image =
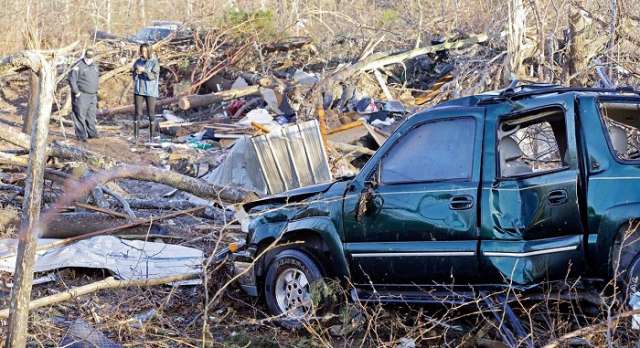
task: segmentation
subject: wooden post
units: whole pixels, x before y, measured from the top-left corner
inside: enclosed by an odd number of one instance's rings
[[[30,77],[29,79],[30,83],[30,93],[28,103],[27,113],[23,117],[23,123],[22,132],[27,134],[31,133],[33,121],[35,120],[38,111],[39,87],[39,80],[38,75],[33,71],[29,71]]]
[[[21,221],[21,228],[18,245],[14,284],[11,294],[10,306],[11,310],[6,341],[6,347],[22,348],[26,346],[29,308],[33,277],[33,267],[35,259],[37,244],[37,237],[39,233],[38,222],[40,214],[45,166],[48,130],[55,86],[55,69],[42,55],[35,53],[31,55],[31,68],[38,71],[39,81],[39,94],[37,118],[32,129],[30,154]]]
[[[319,125],[321,135],[323,144],[326,151],[328,148],[327,138],[328,128],[326,122],[326,114],[323,106],[320,102],[315,109],[317,109]]]

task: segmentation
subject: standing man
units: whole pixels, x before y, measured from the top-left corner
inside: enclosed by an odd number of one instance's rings
[[[71,88],[72,98],[72,106],[75,134],[78,140],[82,142],[86,142],[87,138],[98,138],[96,126],[97,94],[99,86],[99,71],[97,65],[94,61],[95,52],[91,47],[85,50],[84,56],[72,69],[68,79]]]
[[[145,43],[140,46],[139,51],[140,56],[134,63],[132,70],[132,76],[134,84],[134,102],[135,106],[134,125],[134,138],[136,142],[138,141],[139,123],[143,114],[143,109],[145,102],[147,107],[147,114],[149,121],[149,138],[151,142],[155,136],[154,120],[156,100],[159,95],[159,81],[160,65],[157,58],[154,54],[150,45]]]

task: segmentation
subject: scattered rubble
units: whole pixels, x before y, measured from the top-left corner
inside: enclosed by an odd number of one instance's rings
[[[82,145],[75,141],[69,118],[71,96],[62,78],[81,53],[77,49],[61,60],[47,152],[43,212],[47,223],[41,237],[62,239],[44,241],[36,267],[38,283],[48,286],[35,288],[33,309],[73,299],[78,302],[62,311],[48,308],[44,324],[68,327],[67,332],[52,333],[58,344],[73,346],[119,346],[111,339],[141,345],[137,338],[144,333],[159,340],[174,339],[169,345],[205,345],[212,341],[244,345],[243,330],[268,323],[270,319],[243,321],[237,315],[240,310],[252,318],[263,316],[253,305],[238,299],[234,289],[224,295],[231,304],[208,309],[212,294],[223,289],[229,280],[222,264],[232,244],[241,240],[242,231],[232,208],[235,203],[355,174],[402,122],[414,112],[447,99],[503,86],[505,51],[496,48],[488,34],[462,35],[434,40],[428,44],[378,48],[383,38],[369,42],[363,50],[346,45],[336,57],[321,57],[312,37],[298,36],[262,43],[219,30],[194,31],[164,38],[147,31],[126,39],[107,33],[96,33],[101,72],[98,121],[101,138]],[[0,60],[0,95],[10,111],[0,117],[0,205],[4,212],[0,218],[0,279],[7,289],[0,287],[0,318],[8,317],[8,288],[12,285],[13,252],[24,193],[31,138],[21,132],[23,107],[29,86],[27,73],[13,68],[4,69]],[[133,104],[129,73],[140,40],[152,42],[161,64],[161,91],[154,123],[142,122],[141,129],[157,128],[160,136],[138,144],[131,140]],[[469,342],[468,332],[477,329],[486,334],[493,322],[484,327],[468,318],[463,327],[453,327],[419,312],[417,321],[408,323],[404,313],[385,314],[401,325],[389,329],[407,336],[385,342],[386,346],[411,347],[431,342],[446,343],[433,337],[455,334]],[[358,329],[375,330],[379,309],[358,308],[358,318],[341,318],[332,335],[344,337],[346,344],[354,343],[349,336]],[[82,295],[119,287],[128,296],[125,309],[111,307],[108,295],[94,296],[96,310],[83,308]],[[153,293],[137,287],[174,283],[203,285],[201,294],[186,286]],[[234,331],[229,337],[217,337],[206,329],[209,322]],[[92,318],[95,324],[104,323],[106,316],[115,322],[106,336],[99,325],[90,324],[80,318]],[[205,341],[179,342],[180,336],[189,333]],[[425,337],[411,328],[427,328],[431,337]],[[86,271],[88,267],[108,271],[120,280],[109,277],[102,271]],[[165,269],[155,262],[177,263]],[[483,338],[476,343],[503,343]],[[162,312],[171,308],[171,322]],[[100,249],[88,256],[89,246]],[[63,324],[56,322],[60,316],[67,316]],[[320,318],[317,323],[328,323],[331,319]],[[158,326],[145,332],[149,323]]]

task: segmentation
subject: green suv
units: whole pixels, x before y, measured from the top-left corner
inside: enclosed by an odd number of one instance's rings
[[[338,278],[353,285],[352,295],[362,300],[416,302],[428,301],[430,295],[423,288],[458,285],[478,287],[504,285],[527,288],[545,281],[581,276],[607,280],[624,272],[627,281],[639,259],[640,243],[626,243],[636,235],[628,232],[640,214],[640,94],[630,89],[564,88],[546,85],[530,85],[450,101],[409,117],[374,154],[357,176],[330,183],[301,188],[245,204],[246,220],[243,226],[247,234],[246,244],[233,255],[234,267],[241,287],[251,296],[263,295],[272,314],[296,318],[310,307],[310,284],[324,278]]]

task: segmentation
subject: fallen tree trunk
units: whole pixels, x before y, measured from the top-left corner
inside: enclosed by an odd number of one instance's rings
[[[164,184],[195,195],[200,197],[236,203],[244,201],[251,196],[249,192],[238,188],[222,187],[218,187],[203,180],[180,174],[169,170],[148,166],[127,165],[122,167],[130,170],[131,174],[124,177],[127,178],[148,181]]]
[[[205,210],[206,206],[200,206],[193,208],[155,217],[150,217],[143,219],[141,219],[114,227],[104,229],[62,239],[45,244],[37,246],[36,251],[44,251],[49,250],[67,245],[79,240],[81,240],[100,235],[108,235],[134,227],[150,223],[156,223],[165,220],[188,214],[193,214]],[[55,212],[48,212],[44,217],[41,225],[45,225],[55,216]],[[9,254],[0,256],[0,259],[5,259],[16,256],[16,254]]]
[[[83,235],[97,231],[117,228],[123,225],[123,218],[110,216],[101,213],[83,212],[74,212],[72,213],[64,213],[56,214],[44,227],[40,237],[45,238],[65,238]],[[143,221],[138,225],[116,231],[126,232],[128,234],[144,234],[148,231],[149,219],[139,219]]]
[[[173,209],[182,210],[197,206],[188,200],[169,200],[147,199],[128,199],[127,201],[130,206],[135,209],[157,209],[168,210]]]
[[[0,152],[0,164],[5,164],[17,166],[24,166],[24,167],[28,166],[28,158],[23,157],[10,154],[4,152]]]
[[[219,187],[202,180],[168,170],[150,166],[130,165],[118,165],[116,161],[108,157],[81,149],[54,142],[47,149],[47,155],[64,159],[84,162],[93,168],[102,169],[113,169],[117,174],[111,180],[126,178],[154,182],[167,185],[203,198],[235,203],[254,198],[251,192],[236,188]],[[12,132],[10,127],[0,127],[0,138],[17,146],[28,149],[30,144],[30,137],[16,130]]]
[[[107,168],[115,166],[117,164],[114,160],[102,155],[78,148],[67,145],[55,141],[47,146],[46,156],[58,157],[62,159],[85,162],[94,168]],[[30,149],[31,140],[30,136],[19,132],[17,129],[10,127],[0,127],[0,139],[25,149]]]
[[[88,204],[82,203],[76,203],[75,205],[80,208],[84,209],[103,213],[111,216],[118,217],[122,219],[135,219],[136,217],[134,216],[132,217],[126,214],[120,213],[109,209],[103,208],[102,208]]]
[[[419,56],[446,50],[452,50],[464,48],[471,45],[488,41],[488,37],[485,33],[479,35],[475,35],[468,38],[450,42],[445,42],[441,44],[417,48],[415,49],[381,58],[367,60],[357,63],[352,67],[362,71],[372,70],[381,68],[387,65],[399,63]]]
[[[109,277],[101,281],[78,287],[62,292],[30,301],[28,305],[29,310],[51,305],[59,303],[101,290],[106,289],[113,289],[129,287],[145,287],[165,284],[192,279],[197,276],[194,274],[185,274],[181,275],[175,275],[161,278],[137,280],[117,280],[113,277]],[[0,310],[0,319],[5,319],[9,317],[10,308]]]
[[[121,114],[133,114],[135,111],[135,105],[131,104],[129,105],[122,106],[109,109],[103,109],[97,112],[97,117],[110,116]],[[171,97],[169,98],[161,99],[156,102],[156,107],[162,107],[172,105],[178,103],[178,97]]]
[[[252,95],[260,94],[260,90],[261,86],[255,85],[224,91],[209,94],[184,96],[178,101],[179,107],[183,110],[188,110],[195,107],[199,107],[209,105],[214,103],[226,101]]]

